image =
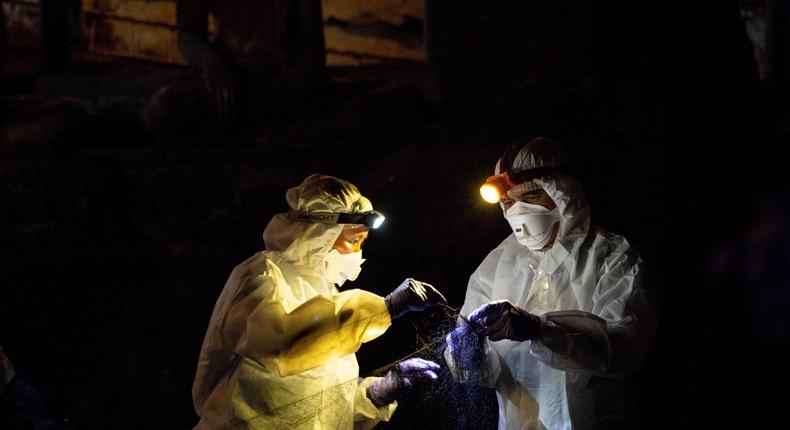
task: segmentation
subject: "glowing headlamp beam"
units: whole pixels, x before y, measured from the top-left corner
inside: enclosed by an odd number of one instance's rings
[[[480,188],[480,194],[485,201],[492,204],[497,203],[505,192],[514,186],[514,184],[507,172],[505,172],[498,175],[488,177],[487,179]]]
[[[487,202],[493,204],[499,201],[501,196],[499,190],[494,186],[490,184],[486,183],[480,187],[480,193],[483,199]]]
[[[380,227],[383,223],[385,221],[385,217],[383,215],[379,215],[381,216],[376,217],[373,221],[371,228],[376,229]]]

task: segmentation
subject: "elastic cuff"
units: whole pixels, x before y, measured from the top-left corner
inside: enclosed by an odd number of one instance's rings
[[[401,316],[402,314],[397,311],[396,306],[393,302],[392,304],[393,298],[392,300],[391,293],[384,298],[384,300],[388,310],[390,317],[390,319],[393,320]]]
[[[378,377],[369,377],[362,379],[355,395],[355,422],[358,424],[365,422],[370,425],[362,425],[361,428],[370,428],[377,422],[381,420],[388,422],[397,407],[397,401],[380,407],[375,405],[368,396],[368,388],[382,378]]]
[[[385,406],[390,403],[387,403],[383,401],[384,400],[378,398],[371,390],[371,389],[375,384],[375,383],[367,387],[366,392],[366,396],[375,407],[380,408]]]

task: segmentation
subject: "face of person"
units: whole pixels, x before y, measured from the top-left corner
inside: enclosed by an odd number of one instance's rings
[[[364,226],[356,226],[349,228],[344,228],[333,245],[333,249],[337,250],[341,254],[347,254],[355,252],[360,252],[364,241],[367,239],[369,231],[368,227]]]
[[[554,209],[556,205],[554,201],[550,197],[543,189],[536,189],[524,192],[514,191],[512,190],[502,196],[500,200],[504,207],[504,210],[508,210],[511,207],[518,201],[542,206],[550,210]]]
[[[539,205],[549,210],[556,209],[556,204],[546,192],[542,189],[535,189],[527,191],[523,191],[512,189],[499,200],[503,206],[504,211],[508,210],[517,202],[522,202],[535,205]],[[544,251],[552,247],[556,239],[559,229],[559,223],[555,223],[550,239],[542,249]]]

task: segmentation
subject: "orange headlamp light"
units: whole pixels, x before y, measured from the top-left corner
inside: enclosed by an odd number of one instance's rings
[[[485,201],[492,204],[499,202],[502,196],[506,195],[507,191],[517,185],[531,180],[535,178],[561,171],[563,166],[549,166],[545,167],[541,167],[515,172],[504,172],[487,178],[480,188],[480,194]]]
[[[484,201],[492,204],[497,203],[505,193],[515,185],[507,171],[500,174],[488,177],[485,182],[480,188],[480,193]]]

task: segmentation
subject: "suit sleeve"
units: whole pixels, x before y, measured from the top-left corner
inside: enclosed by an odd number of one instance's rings
[[[657,281],[640,260],[622,256],[603,266],[603,273],[597,282],[594,300],[598,304],[594,313],[574,310],[550,312],[542,316],[545,322],[543,332],[531,345],[531,353],[549,366],[562,370],[591,373],[603,376],[617,376],[631,373],[638,369],[646,355],[655,332],[660,301]]]
[[[284,305],[282,295],[278,294],[278,277],[265,274],[252,281],[249,293],[240,295],[240,299],[231,306],[223,325],[223,334],[233,346],[236,353],[266,365],[273,362],[282,377],[293,375],[318,366],[337,358],[356,352],[363,343],[374,339],[384,333],[391,324],[390,316],[383,298],[370,292],[356,289],[343,292],[331,297],[318,295],[291,309]]]

